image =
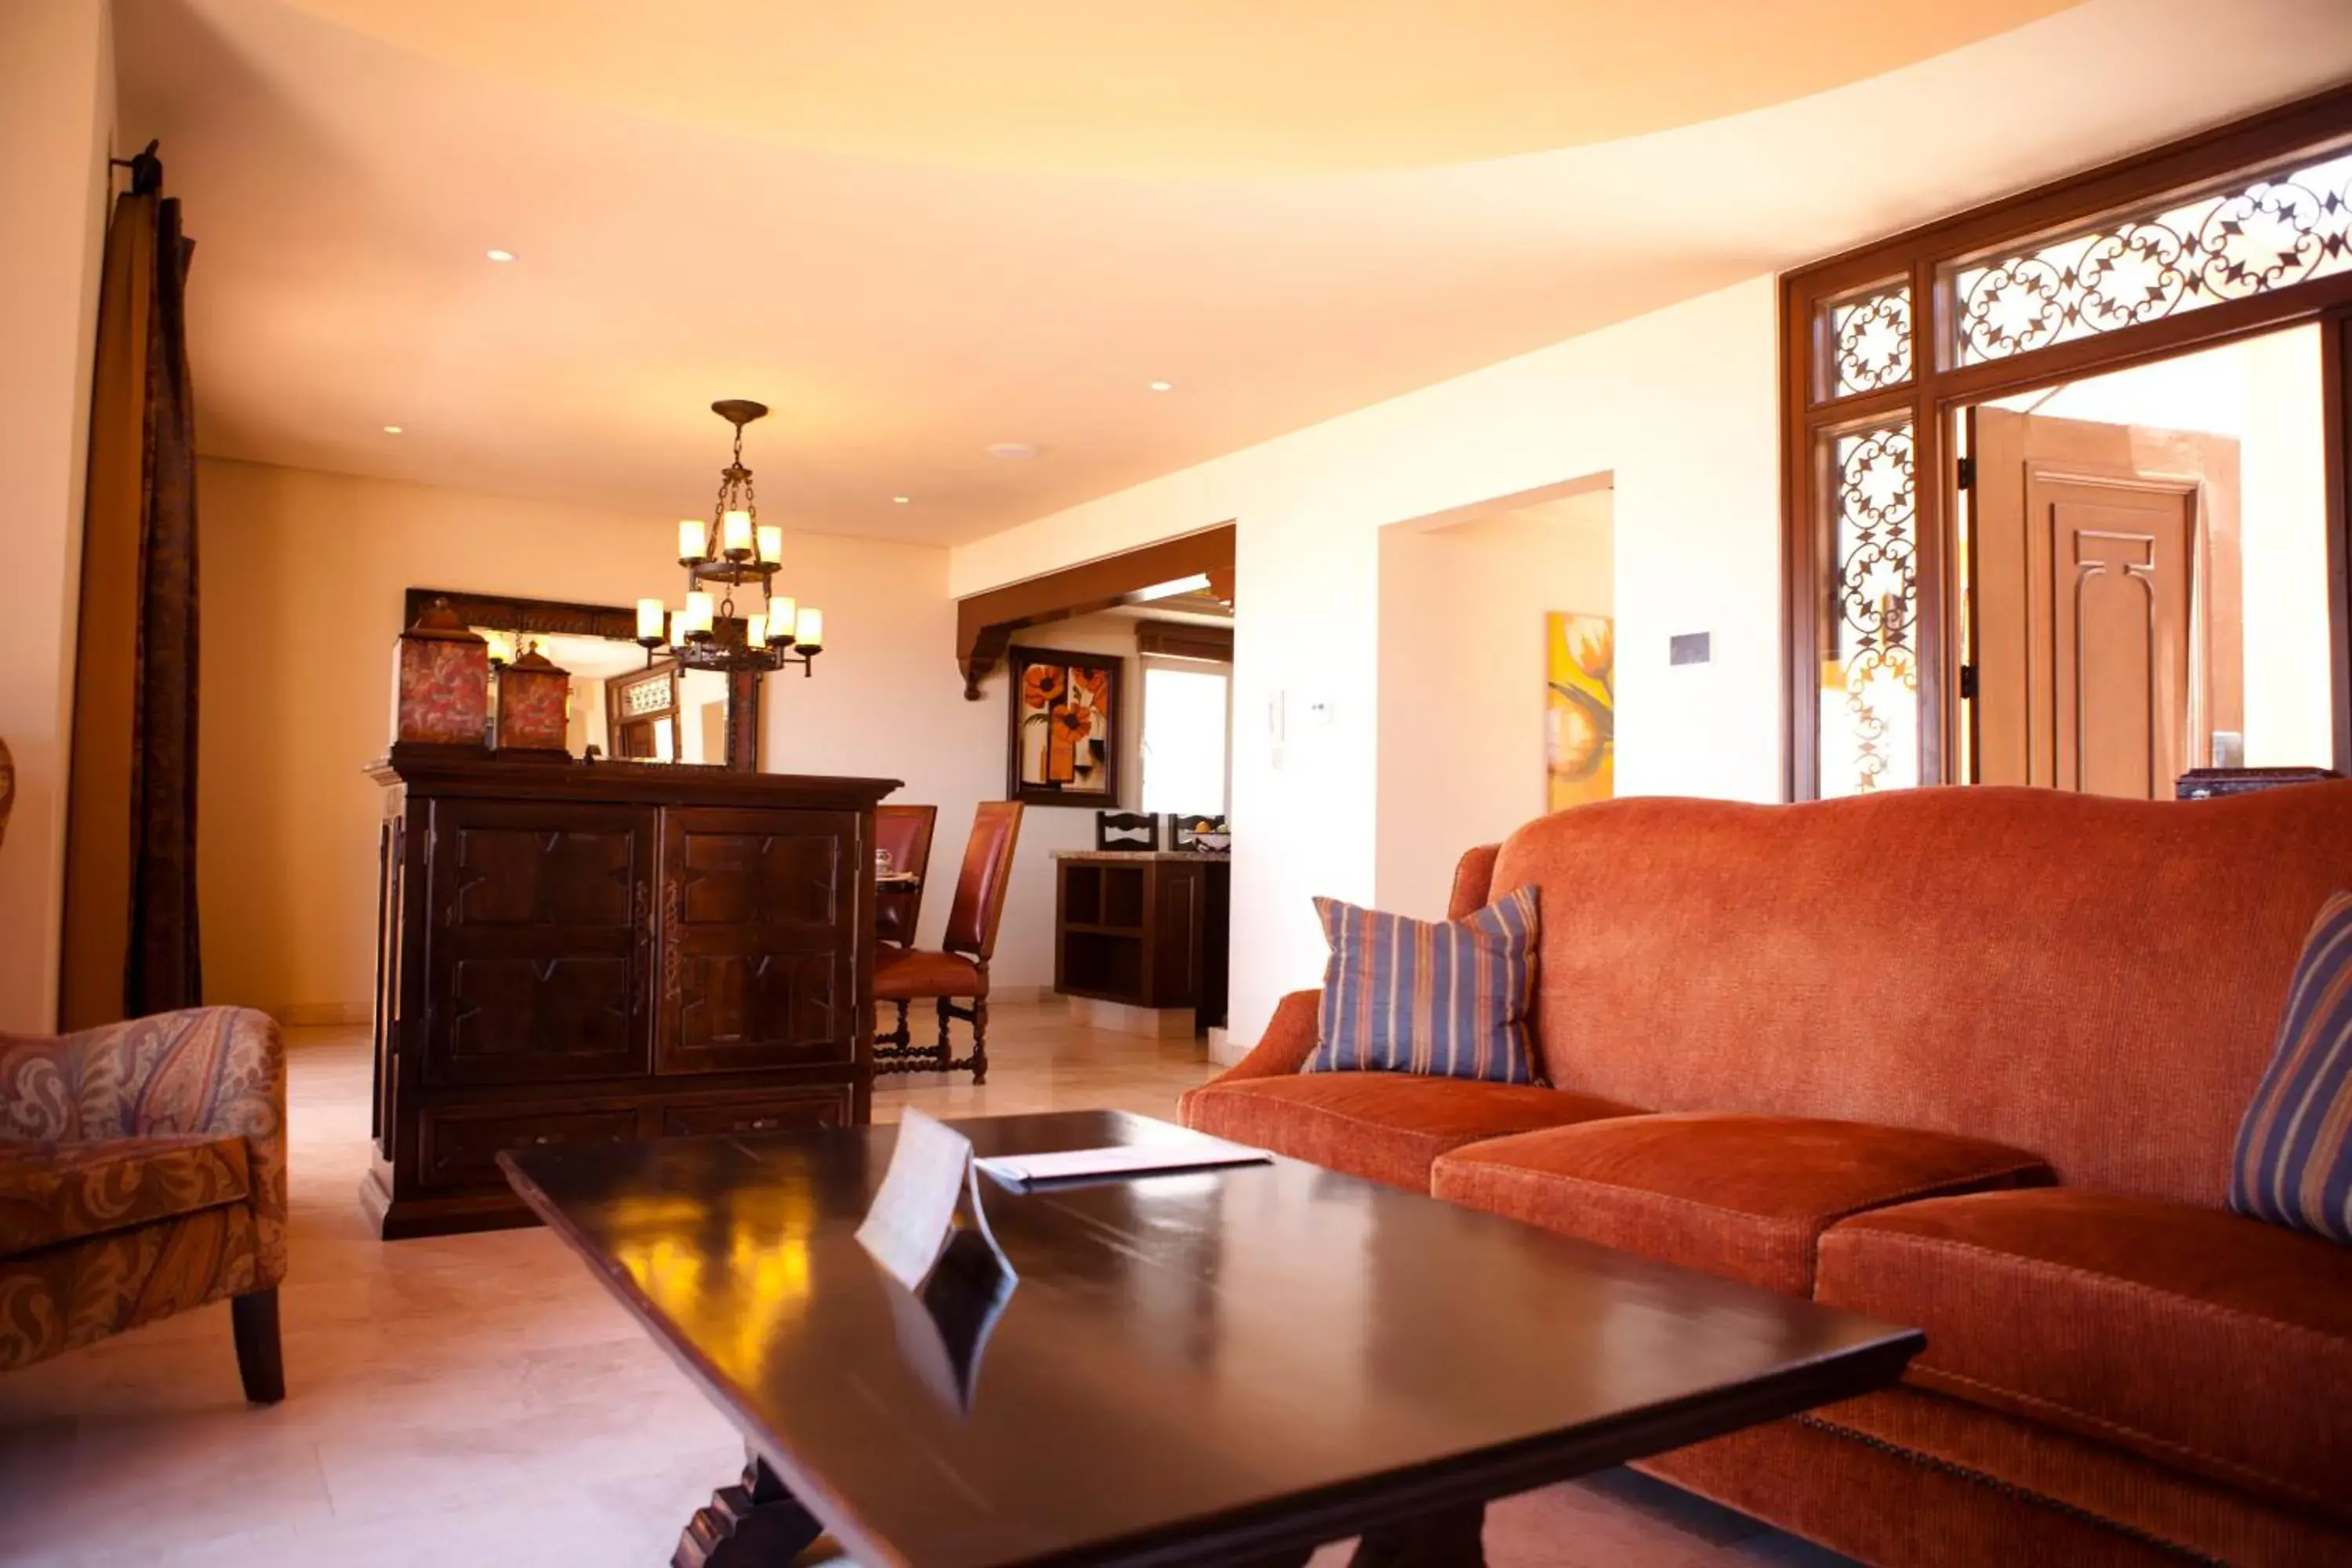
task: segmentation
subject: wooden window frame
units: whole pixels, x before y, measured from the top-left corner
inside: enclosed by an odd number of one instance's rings
[[[1949,561],[1958,480],[1949,432],[1954,410],[2000,395],[2132,366],[2308,322],[2321,326],[2335,767],[2352,773],[2352,270],[1981,363],[1958,365],[1951,350],[1947,272],[1954,264],[2053,236],[2337,143],[2352,147],[2352,86],[2319,95],[1921,226],[1783,275],[1780,280],[1784,791],[1790,800],[1820,797],[1820,690],[1832,562],[1824,547],[1829,491],[1823,460],[1824,437],[1908,416],[1915,439],[1920,784],[1951,783],[1958,749],[1958,613]],[[1911,286],[1911,379],[1896,386],[1840,397],[1823,395],[1830,352],[1821,327],[1823,306],[1898,278]]]

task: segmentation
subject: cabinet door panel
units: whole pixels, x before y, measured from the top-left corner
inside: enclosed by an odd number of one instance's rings
[[[434,807],[427,945],[432,974],[427,1075],[438,1083],[515,1082],[638,1075],[647,1071],[651,1026],[652,900],[655,810],[646,806],[460,801],[437,801]]]
[[[871,917],[863,905],[861,869],[866,854],[856,813],[682,808],[666,811],[663,833],[663,996],[655,1070],[685,1073],[853,1060],[856,1054],[857,965]]]

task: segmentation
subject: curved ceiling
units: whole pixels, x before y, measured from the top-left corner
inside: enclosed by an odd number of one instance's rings
[[[1731,282],[1811,258],[2352,76],[2352,4],[2323,0],[2095,0],[1887,74],[1739,116],[1544,153],[1430,168],[1223,179],[994,170],[817,152],[586,101],[400,47],[286,0],[114,0],[122,145],[156,138],[197,247],[188,297],[201,447],[211,455],[629,511],[652,532],[707,509],[728,436],[710,401],[751,396],[776,410],[745,442],[765,501],[790,528],[941,543],[968,541]],[[468,0],[487,30],[542,12],[546,0]],[[536,44],[551,58],[585,49],[577,32],[551,25]],[[1883,155],[1881,128],[1902,126],[1902,157]]]
[[[1928,58],[2067,8],[2076,0],[1944,0],[1929,5],[1840,0],[287,0],[307,12],[432,60],[594,105],[816,151],[969,167],[1151,174],[1306,174],[1429,167],[1614,140],[1778,104]]]

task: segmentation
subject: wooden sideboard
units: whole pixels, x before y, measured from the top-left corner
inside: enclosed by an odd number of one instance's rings
[[[898,781],[761,774],[694,766],[413,755],[402,749],[366,771],[383,789],[372,1167],[361,1197],[385,1239],[530,1223],[494,1164],[502,1148],[866,1122],[870,1116],[874,805]]]
[[[1113,850],[1057,850],[1056,992],[1151,1011],[1192,1009],[1196,1028],[1223,1024],[1225,1012],[1231,857],[1204,851]]]

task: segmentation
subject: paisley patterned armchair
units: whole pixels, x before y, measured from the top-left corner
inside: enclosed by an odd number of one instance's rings
[[[62,1037],[0,1037],[0,1372],[217,1299],[229,1298],[239,1368],[247,1399],[268,1404],[283,1397],[276,1287],[286,1272],[285,1059],[278,1026],[268,1016],[244,1008],[204,1007],[160,1015]]]

